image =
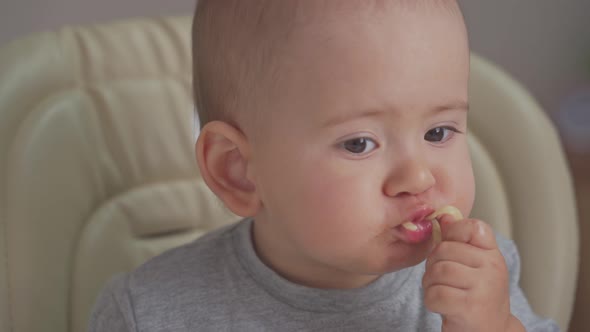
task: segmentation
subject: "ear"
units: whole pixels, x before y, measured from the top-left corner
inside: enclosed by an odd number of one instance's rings
[[[260,201],[254,183],[248,179],[248,172],[250,152],[250,145],[245,136],[236,128],[227,123],[219,121],[213,121],[208,123],[202,128],[195,147],[197,160],[201,175],[208,186],[225,204],[235,214],[243,217],[256,216],[260,207]]]

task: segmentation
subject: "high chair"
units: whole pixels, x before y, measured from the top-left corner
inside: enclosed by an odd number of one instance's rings
[[[194,156],[194,132],[191,84],[190,17],[136,19],[100,25],[69,27],[20,39],[0,49],[0,331],[22,332],[39,331],[84,331],[90,311],[100,289],[113,274],[132,270],[147,259],[168,249],[195,239],[205,232],[238,219],[223,207],[200,179]],[[477,197],[472,216],[488,221],[502,234],[515,240],[520,250],[522,262],[521,285],[537,313],[556,319],[565,331],[572,311],[578,264],[577,223],[571,179],[556,131],[538,105],[522,87],[491,63],[473,54],[471,64],[469,138],[477,184]]]

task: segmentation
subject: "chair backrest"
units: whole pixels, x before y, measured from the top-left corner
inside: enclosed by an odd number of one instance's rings
[[[538,314],[556,319],[563,331],[567,330],[574,302],[579,259],[578,224],[572,180],[563,150],[556,131],[546,115],[527,91],[507,74],[482,58],[472,55],[471,63],[469,128],[476,181],[476,200],[472,216],[488,221],[501,233],[513,239],[519,248],[521,259],[521,285],[530,303]]]
[[[138,19],[103,25],[64,28],[17,41],[0,50],[0,330],[17,332],[34,331],[83,331],[95,297],[106,280],[115,273],[130,270],[162,251],[194,239],[209,230],[236,220],[219,202],[200,179],[193,155],[193,104],[191,100],[190,17],[156,19]],[[473,55],[471,89],[470,140],[476,172],[477,198],[473,215],[489,221],[502,233],[515,239],[522,253],[522,285],[533,306],[540,314],[555,317],[564,329],[570,317],[577,269],[577,229],[570,179],[555,131],[537,105],[522,88],[487,62]]]

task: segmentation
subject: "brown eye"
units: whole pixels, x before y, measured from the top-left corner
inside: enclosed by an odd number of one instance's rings
[[[430,130],[425,134],[424,138],[426,141],[433,142],[444,142],[451,138],[453,134],[453,133],[458,132],[458,130],[454,128],[450,127],[438,127]]]
[[[362,138],[357,138],[346,141],[341,145],[349,152],[356,154],[361,154],[369,152],[376,148],[376,143],[372,139],[361,137]]]

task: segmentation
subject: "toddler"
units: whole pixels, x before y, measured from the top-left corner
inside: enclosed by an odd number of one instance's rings
[[[467,142],[469,51],[466,31],[459,5],[453,0],[200,0],[193,24],[194,90],[202,128],[195,148],[202,179],[230,210],[244,219],[154,258],[131,273],[113,279],[101,293],[90,322],[89,331],[521,331],[558,331],[555,322],[534,315],[519,285],[519,258],[514,243],[495,235],[488,224],[471,218],[455,220],[447,213],[440,218],[442,242],[432,241],[432,224],[427,216],[449,204],[468,217],[474,203],[474,180]]]

